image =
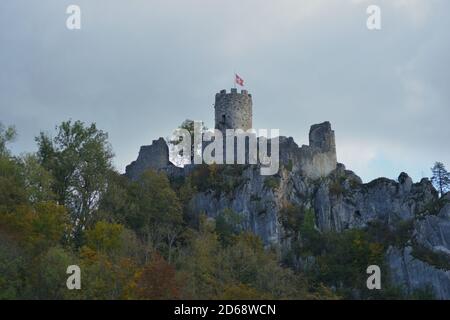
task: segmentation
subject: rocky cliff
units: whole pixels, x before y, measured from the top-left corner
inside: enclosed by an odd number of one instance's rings
[[[381,178],[364,184],[356,174],[337,163],[334,135],[329,122],[311,126],[308,146],[298,147],[292,138],[280,137],[280,170],[275,176],[262,176],[257,165],[248,165],[229,168],[225,166],[219,171],[220,181],[204,183],[191,198],[187,210],[191,217],[204,213],[213,219],[226,210],[230,209],[242,217],[241,227],[259,235],[267,246],[276,246],[281,251],[290,249],[291,238],[280,218],[280,212],[290,204],[314,212],[316,229],[321,233],[370,228],[374,225],[385,226],[383,233],[387,239],[385,257],[390,280],[407,292],[417,289],[429,289],[438,299],[450,299],[450,196],[440,198],[428,178],[416,183],[405,173],[401,173],[397,181]],[[159,139],[150,147],[143,147],[136,162],[127,167],[127,175],[134,180],[146,169],[151,168],[165,171],[169,176],[186,178],[195,174],[195,168],[177,169],[165,158],[166,150]],[[165,153],[163,157],[152,154],[156,149]]]

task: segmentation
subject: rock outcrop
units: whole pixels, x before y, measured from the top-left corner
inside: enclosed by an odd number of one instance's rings
[[[425,179],[413,184],[410,177],[402,173],[397,181],[381,178],[365,184],[353,172],[346,170],[342,164],[327,177],[317,180],[303,176],[299,172],[289,171],[284,167],[276,177],[262,177],[254,167],[247,167],[242,174],[243,182],[231,193],[218,193],[213,190],[196,194],[191,201],[191,213],[205,213],[211,217],[215,217],[227,208],[242,215],[245,222],[245,228],[260,236],[266,244],[278,247],[288,246],[285,231],[280,221],[280,212],[287,203],[314,209],[317,228],[323,232],[332,231],[339,232],[353,228],[364,228],[375,222],[388,226],[395,233],[397,226],[410,222],[413,227],[412,234],[403,248],[391,247],[385,255],[392,282],[410,293],[414,290],[429,289],[436,298],[450,300],[450,203],[446,204],[437,215],[430,206],[438,201],[438,195],[429,180]]]
[[[437,194],[432,185],[427,179],[423,179],[420,183],[412,184],[411,178],[402,173],[399,178],[399,182],[384,178],[380,178],[363,185],[360,178],[350,171],[346,171],[341,164],[331,178],[319,183],[314,200],[314,207],[316,212],[318,225],[321,230],[327,231],[331,230],[340,231],[349,228],[359,228],[366,227],[369,222],[375,220],[394,225],[398,222],[411,219],[426,211],[426,206],[430,203],[437,201]]]
[[[400,283],[409,291],[426,288],[432,291],[436,298],[441,299],[450,299],[450,293],[450,193],[438,202],[443,206],[437,214],[427,215],[415,220],[413,234],[411,241],[407,247],[400,249],[394,248],[390,248],[387,255],[393,279],[396,283]]]
[[[416,183],[405,173],[401,173],[397,181],[381,178],[364,184],[356,174],[337,163],[334,133],[329,122],[312,126],[309,135],[309,145],[299,147],[292,138],[280,137],[280,169],[275,176],[261,176],[258,165],[243,165],[239,173],[229,174],[223,173],[225,178],[232,182],[233,188],[224,190],[213,187],[201,190],[192,197],[188,209],[191,217],[203,213],[213,218],[225,210],[230,209],[242,216],[244,228],[257,234],[267,246],[274,245],[282,248],[289,245],[289,239],[280,221],[280,212],[288,203],[314,211],[316,228],[322,232],[334,231],[339,232],[353,228],[365,228],[374,222],[382,223],[395,232],[397,226],[409,222],[412,227],[411,234],[402,247],[394,246],[390,247],[386,254],[386,261],[392,281],[409,292],[413,290],[429,288],[438,299],[450,299],[450,196],[440,198],[428,178]],[[158,139],[150,146],[142,147],[137,160],[127,167],[126,175],[132,179],[137,179],[142,172],[150,168],[166,172],[169,176],[188,177],[195,168],[194,164],[180,169],[170,164],[167,146],[163,139]]]
[[[428,290],[438,299],[450,299],[450,271],[441,269],[420,260],[413,256],[413,248],[408,246],[402,249],[394,248],[390,248],[387,253],[387,261],[390,268],[391,280],[396,284],[400,286],[409,293],[419,290]]]

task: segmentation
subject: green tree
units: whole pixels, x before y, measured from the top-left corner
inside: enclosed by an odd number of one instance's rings
[[[183,230],[183,225],[182,206],[175,192],[171,187],[168,178],[164,173],[150,170],[144,172],[138,181],[132,182],[116,175],[111,178],[107,191],[101,199],[100,211],[103,218],[109,216],[111,220],[124,224],[128,228],[136,232],[137,235],[148,248],[147,260],[149,259],[153,251],[158,251],[171,263],[172,257],[178,240]]]
[[[262,294],[259,298],[286,299],[309,299],[313,297],[309,294],[310,286],[304,277],[299,274],[295,274],[291,269],[285,268],[279,264],[276,252],[265,249],[260,238],[253,234],[246,232],[237,235],[234,244],[224,249],[223,254],[223,269],[230,278],[226,279],[226,283],[237,283],[254,289]]]
[[[324,243],[322,251],[316,258],[317,265],[312,271],[315,275],[315,280],[320,283],[324,283],[330,286],[337,288],[338,292],[347,298],[355,298],[355,293],[368,297],[372,296],[375,293],[367,289],[366,284],[367,276],[365,272],[366,268],[370,265],[377,265],[384,270],[384,247],[381,243],[373,242],[370,240],[366,231],[353,229],[339,233],[331,232],[323,235],[320,241]]]
[[[221,246],[217,235],[214,228],[214,223],[208,219],[204,214],[199,217],[199,231],[192,230],[187,237],[187,246],[184,251],[180,263],[181,269],[186,275],[186,283],[184,295],[189,298],[196,299],[211,299],[217,297],[222,291],[222,287],[219,276],[223,271],[221,257]]]
[[[450,189],[450,174],[446,169],[443,163],[439,162],[435,162],[434,166],[431,168],[432,174],[431,182],[432,180],[432,182],[439,192],[441,196]]]
[[[261,292],[250,286],[240,283],[238,284],[229,284],[225,285],[223,292],[219,298],[226,300],[254,300],[269,299],[272,297],[267,293]]]
[[[216,230],[222,243],[225,245],[231,244],[234,236],[238,234],[243,230],[243,226],[244,218],[241,214],[239,214],[228,208],[226,208],[221,212],[220,212],[216,219]]]
[[[26,154],[20,158],[21,171],[27,194],[28,199],[32,204],[36,204],[40,202],[47,201],[55,200],[55,195],[52,189],[52,187],[54,180],[51,174],[40,164],[38,159],[36,155],[32,154]]]
[[[165,174],[149,170],[143,174],[140,180],[138,180],[133,189],[133,197],[136,201],[139,210],[135,211],[135,214],[133,218],[135,226],[139,233],[143,235],[146,242],[155,249],[165,253],[169,263],[171,262],[173,250],[178,239],[182,231],[183,221],[181,209],[181,205]]]
[[[69,265],[79,265],[79,258],[70,252],[59,246],[55,246],[42,253],[35,261],[35,265],[30,270],[30,280],[33,286],[32,295],[32,299],[48,299],[52,300],[61,299],[69,299],[74,297],[73,292],[67,289],[66,282],[68,276],[66,272]]]
[[[132,186],[135,182],[130,181],[127,177],[115,171],[110,171],[107,178],[108,182],[106,192],[103,193],[100,199],[98,212],[96,219],[101,220],[119,223],[125,225],[129,225],[129,218],[128,216],[130,212],[135,209],[135,199],[133,199],[132,190]]]
[[[108,254],[94,250],[87,246],[83,246],[80,251],[80,264],[83,274],[82,290],[75,290],[74,298],[81,299],[127,299],[129,296],[129,288],[133,283],[135,274],[138,270],[137,262],[128,257],[122,256],[116,251]]]
[[[82,121],[73,122],[67,121],[57,127],[57,136],[53,139],[42,132],[36,139],[38,146],[38,156],[41,163],[54,177],[53,189],[59,202],[65,205],[70,211],[72,219],[73,231],[76,243],[80,244],[82,231],[91,224],[93,212],[98,208],[98,201],[107,186],[107,173],[112,169],[111,160],[113,156],[110,145],[107,141],[108,135],[97,128],[95,124],[86,127]]]
[[[25,297],[29,291],[29,283],[26,276],[27,272],[25,263],[26,259],[22,249],[14,239],[14,236],[10,234],[5,230],[5,226],[0,223],[0,300],[11,299],[19,299]]]
[[[53,202],[42,202],[32,207],[28,205],[20,205],[16,207],[14,211],[0,215],[0,225],[2,225],[15,235],[21,246],[31,254],[35,256],[52,246],[58,245],[64,242],[64,237],[67,233],[68,227],[68,216],[65,208]]]
[[[0,156],[9,156],[9,151],[7,148],[7,143],[8,143],[14,140],[17,135],[15,128],[12,126],[7,127],[7,129],[0,121]]]
[[[100,252],[111,253],[117,251],[121,248],[122,233],[124,230],[123,226],[119,224],[104,222],[106,221],[99,221],[90,229],[86,231],[86,245],[92,249]]]
[[[15,159],[12,159],[7,156],[0,156],[0,214],[14,211],[17,206],[21,204],[27,203],[27,194],[22,172],[20,167]]]

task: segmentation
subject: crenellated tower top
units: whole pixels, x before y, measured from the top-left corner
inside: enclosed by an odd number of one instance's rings
[[[221,90],[215,97],[215,128],[224,132],[227,129],[240,129],[247,130],[252,128],[252,96],[245,90],[243,90],[239,93],[236,88],[232,88],[229,94],[225,90]]]

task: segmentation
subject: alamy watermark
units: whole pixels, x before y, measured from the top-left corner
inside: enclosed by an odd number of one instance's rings
[[[380,290],[381,288],[381,270],[379,266],[377,265],[370,265],[369,267],[368,265],[366,272],[370,275],[367,280],[366,283],[367,287],[370,291],[375,289]]]
[[[71,4],[66,9],[66,14],[70,15],[66,20],[66,25],[67,29],[72,30],[81,30],[81,9],[79,5]],[[369,15],[366,22],[367,29],[372,30],[381,30],[381,8],[377,5],[369,5],[366,10],[366,13]]]
[[[77,5],[71,5],[67,7],[66,12],[69,16],[66,21],[66,25],[67,29],[72,30],[80,30],[81,28],[81,8]]]
[[[77,265],[71,265],[67,267],[66,273],[70,275],[67,279],[66,284],[67,288],[70,290],[80,290],[81,288],[81,270],[79,266]]]
[[[371,5],[367,7],[366,12],[369,15],[366,22],[367,29],[372,30],[381,30],[381,9],[379,6],[375,5]]]

